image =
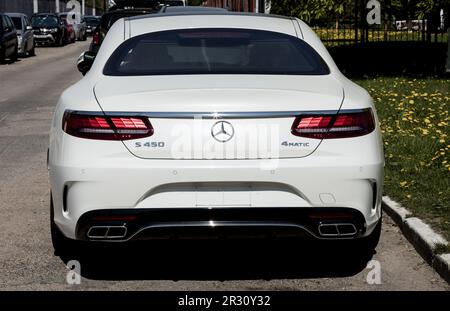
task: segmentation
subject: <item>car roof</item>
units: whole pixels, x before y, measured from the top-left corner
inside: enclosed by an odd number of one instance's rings
[[[213,7],[193,6],[164,6],[160,11],[170,13],[175,12],[173,13],[182,12],[186,12],[193,13],[197,12],[201,13],[206,12],[227,12],[229,11],[223,8]]]
[[[32,15],[35,16],[53,16],[58,17],[58,14],[54,13],[36,13]]]
[[[22,13],[4,13],[4,14],[9,16],[12,17],[27,17],[27,15]]]
[[[116,14],[126,13],[130,13],[137,12],[137,13],[142,12],[148,12],[155,11],[155,9],[149,8],[132,8],[128,9],[118,9],[110,11],[107,12],[102,15],[102,18],[106,16],[110,16]]]
[[[115,7],[119,8],[130,7],[151,7],[159,4],[162,1],[156,0],[115,0],[114,3],[115,3]]]
[[[298,25],[293,18],[281,16],[251,13],[241,13],[222,11],[224,12],[193,12],[161,13],[128,17],[123,19],[122,26],[113,31],[120,33],[124,31],[122,27],[128,27],[127,32],[130,38],[136,36],[151,32],[189,28],[240,28],[262,30],[282,33],[294,36],[301,34]]]
[[[159,13],[149,15],[145,15],[133,16],[125,19],[130,21],[151,18],[157,18],[173,16],[197,15],[208,16],[208,15],[215,16],[229,16],[231,17],[236,16],[240,16],[252,18],[261,18],[259,17],[269,18],[284,19],[291,20],[294,18],[285,16],[269,14],[256,13],[240,12],[236,12],[224,10],[216,10],[212,11],[208,10],[202,11],[201,10],[195,11],[186,11],[180,10],[179,12]]]

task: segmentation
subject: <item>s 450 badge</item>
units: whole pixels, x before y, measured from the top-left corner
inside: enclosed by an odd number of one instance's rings
[[[135,142],[135,147],[138,148],[161,148],[165,147],[165,142],[161,142],[163,141],[157,142],[154,141],[150,142]]]

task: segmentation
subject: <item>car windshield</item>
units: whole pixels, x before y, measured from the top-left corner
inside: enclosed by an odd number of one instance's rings
[[[16,30],[22,30],[22,25],[21,18],[19,17],[11,17],[12,20],[15,26]]]
[[[45,15],[41,15],[37,16],[34,16],[32,19],[32,26],[35,27],[47,26],[48,27],[57,27],[58,25],[58,20],[55,16]]]
[[[138,36],[128,40],[118,47],[106,63],[104,70],[105,75],[120,76],[153,75],[208,74],[260,74],[283,75],[324,75],[329,73],[328,67],[319,55],[304,41],[289,35],[266,31],[239,29],[185,29],[151,33]]]
[[[99,20],[98,18],[86,17],[85,16],[85,20],[87,24],[87,25],[91,26],[94,25],[98,25],[100,21]]]

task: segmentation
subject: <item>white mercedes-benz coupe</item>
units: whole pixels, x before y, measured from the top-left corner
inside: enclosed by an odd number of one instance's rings
[[[305,23],[295,18],[255,14],[210,12],[185,14],[156,14],[118,20],[109,31],[97,55],[83,53],[77,66],[86,76],[63,92],[57,105],[51,127],[48,163],[51,187],[51,232],[56,252],[64,251],[73,240],[97,242],[122,242],[160,238],[190,238],[200,236],[308,236],[318,240],[354,240],[372,250],[376,245],[381,231],[381,202],[384,158],[381,136],[374,104],[366,91],[343,76],[320,40]]]

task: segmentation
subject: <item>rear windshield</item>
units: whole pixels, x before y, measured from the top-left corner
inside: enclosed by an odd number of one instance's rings
[[[88,25],[98,25],[100,21],[100,19],[99,18],[89,17],[85,17],[85,20]]]
[[[14,24],[16,29],[18,30],[22,30],[22,22],[20,17],[11,17],[12,20]]]
[[[329,73],[328,67],[319,55],[304,41],[292,36],[267,31],[240,29],[184,29],[150,33],[131,38],[118,47],[107,62],[103,71],[105,75],[116,76],[161,75],[206,74],[259,74],[282,75],[324,75]]]

